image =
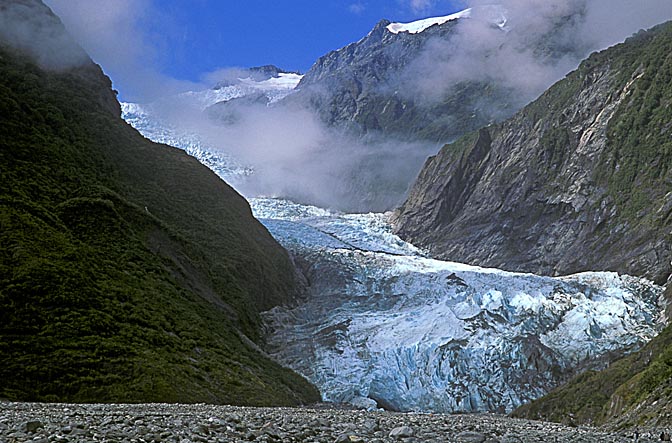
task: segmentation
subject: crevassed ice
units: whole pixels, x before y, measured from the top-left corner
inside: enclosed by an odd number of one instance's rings
[[[297,306],[276,308],[263,315],[272,332],[268,338],[274,357],[314,381],[327,401],[377,404],[390,409],[443,412],[508,411],[547,392],[573,374],[578,367],[599,367],[606,353],[632,350],[651,339],[663,327],[658,303],[663,289],[645,280],[606,272],[580,274],[559,278],[516,273],[424,258],[423,253],[392,234],[383,214],[337,214],[280,200],[252,200],[252,207],[278,241],[303,260],[306,277],[311,284],[307,299]]]

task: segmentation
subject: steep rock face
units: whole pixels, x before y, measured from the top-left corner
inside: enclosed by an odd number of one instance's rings
[[[399,32],[394,34],[386,28],[391,24],[387,19],[379,22],[369,34],[359,41],[327,54],[317,60],[298,85],[298,92],[285,101],[307,103],[320,114],[321,118],[330,125],[342,126],[363,133],[378,131],[409,139],[420,138],[445,141],[512,113],[513,98],[503,88],[479,82],[464,82],[456,84],[446,99],[427,103],[399,93],[405,82],[402,76],[405,68],[417,58],[432,40],[448,41],[453,34],[460,18],[429,27],[420,33]]]
[[[293,267],[288,255],[253,217],[245,200],[194,158],[177,149],[149,142],[120,119],[120,108],[108,78],[69,38],[59,20],[38,0],[0,1],[0,55],[0,157],[2,184],[0,196],[0,398],[40,401],[165,401],[255,404],[295,404],[318,399],[316,390],[302,378],[272,361],[259,348],[260,310],[293,300],[296,285]],[[64,59],[57,56],[64,51],[78,56]]]
[[[435,257],[512,270],[555,275],[590,270],[610,270],[647,277],[664,284],[671,270],[672,178],[669,166],[672,160],[672,128],[670,124],[672,25],[667,24],[639,34],[622,44],[592,56],[575,71],[506,122],[488,127],[446,146],[426,163],[406,201],[395,213],[395,232],[412,243],[427,248]]]

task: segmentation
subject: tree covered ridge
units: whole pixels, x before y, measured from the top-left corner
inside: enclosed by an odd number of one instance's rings
[[[245,200],[198,162],[181,151],[149,142],[119,118],[119,106],[107,78],[94,63],[54,72],[40,68],[28,57],[4,45],[0,50],[0,208],[0,398],[46,401],[168,401],[249,404],[295,404],[320,399],[315,389],[301,377],[269,360],[258,350],[260,321],[258,311],[292,300],[295,289],[294,269],[286,253],[253,217]]]

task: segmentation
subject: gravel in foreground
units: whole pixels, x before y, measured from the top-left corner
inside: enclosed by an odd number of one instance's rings
[[[433,442],[495,443],[550,442],[634,442],[633,431],[612,434],[589,428],[571,428],[556,424],[516,419],[495,415],[451,415],[409,414],[316,408],[243,408],[230,406],[147,404],[133,405],[103,404],[85,405],[17,403],[0,403],[0,443],[31,442],[35,443],[116,442],[292,442],[361,443],[400,442],[406,443]],[[658,434],[648,438],[644,435],[638,441],[661,441]]]

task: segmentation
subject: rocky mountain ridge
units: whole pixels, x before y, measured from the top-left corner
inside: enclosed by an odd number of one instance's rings
[[[558,275],[588,270],[605,269],[646,277],[664,284],[671,272],[672,179],[669,168],[671,147],[668,108],[670,100],[669,75],[672,61],[665,51],[672,47],[670,24],[640,34],[625,43],[592,56],[575,71],[509,120],[480,130],[444,147],[439,154],[428,159],[405,203],[395,212],[396,232],[413,243],[429,249],[434,256],[511,270]]]
[[[346,128],[360,134],[380,132],[406,139],[425,138],[434,141],[447,140],[510,113],[511,101],[505,92],[490,85],[475,83],[467,83],[456,85],[447,101],[426,106],[421,102],[399,93],[403,80],[401,76],[405,68],[420,55],[432,39],[449,40],[461,18],[456,18],[414,34],[406,32],[394,33],[387,28],[392,24],[389,20],[381,20],[363,39],[320,57],[309,70],[297,87],[297,93],[285,101],[291,104],[299,103],[315,110],[327,124]],[[486,96],[489,106],[477,104]]]
[[[358,134],[381,135],[406,140],[421,140],[444,143],[475,129],[510,116],[542,91],[520,92],[499,77],[497,72],[486,72],[491,66],[474,75],[458,75],[452,80],[441,80],[441,77],[451,78],[449,65],[465,63],[462,59],[453,60],[451,53],[461,53],[466,50],[460,46],[473,46],[473,57],[487,59],[504,48],[508,51],[527,52],[541,65],[549,67],[570,59],[579,61],[591,50],[582,43],[569,44],[556,36],[563,35],[583,19],[581,9],[553,19],[551,28],[529,38],[510,38],[506,35],[527,31],[508,28],[507,8],[495,4],[477,6],[441,19],[433,18],[409,24],[393,23],[383,19],[362,39],[320,57],[308,71],[287,103],[308,106],[315,110],[327,124],[345,128]],[[488,35],[484,44],[470,40],[465,29],[477,26]],[[421,77],[432,79],[425,84]]]

